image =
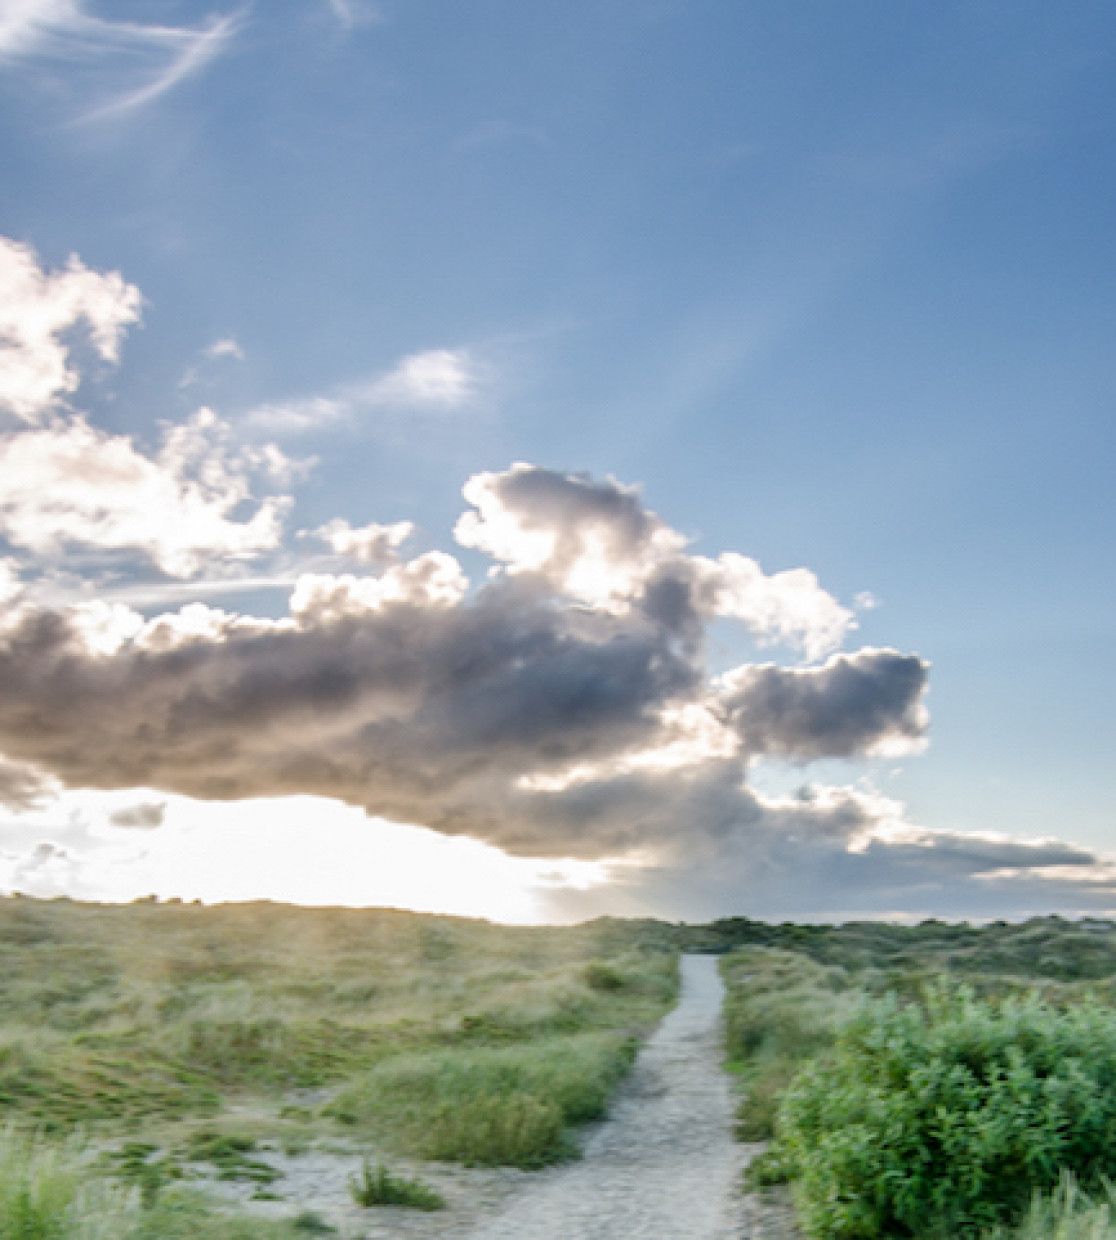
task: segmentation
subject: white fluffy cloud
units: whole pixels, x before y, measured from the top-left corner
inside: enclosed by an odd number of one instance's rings
[[[66,425],[28,431],[0,439],[0,532],[14,545],[46,557],[56,557],[73,548],[142,553],[167,575],[190,577],[212,560],[242,561],[277,546],[281,533],[281,518],[288,502],[282,495],[258,500],[251,515],[242,519],[236,512],[250,498],[253,473],[279,470],[286,458],[241,452],[231,442],[229,428],[210,411],[202,409],[186,423],[167,428],[161,448],[153,457],[143,454],[128,437],[106,434],[77,419]]]
[[[83,328],[93,349],[105,362],[116,363],[124,330],[139,319],[141,292],[116,272],[95,272],[73,255],[62,269],[50,273],[42,267],[33,248],[0,236],[0,408],[29,424],[38,421],[55,406],[56,400],[75,391],[81,379],[78,370],[71,363],[72,333]]]
[[[451,409],[466,403],[473,394],[477,379],[477,365],[466,350],[434,349],[403,357],[392,370],[375,380],[363,390],[357,389],[357,398],[372,406],[413,406]]]
[[[750,665],[714,683],[705,670],[701,632],[717,610],[708,583],[717,563],[685,555],[684,541],[622,484],[521,466],[470,480],[464,492],[475,508],[457,527],[462,541],[491,554],[503,567],[472,591],[458,560],[440,550],[383,565],[376,574],[305,574],[296,583],[286,616],[274,621],[195,605],[147,621],[122,606],[93,603],[61,611],[19,602],[0,634],[0,672],[11,699],[0,703],[0,745],[12,759],[37,763],[72,784],[122,789],[137,786],[201,797],[234,798],[302,793],[337,797],[384,816],[479,838],[523,855],[596,858],[672,848],[683,822],[688,843],[765,835],[786,820],[849,839],[865,817],[843,803],[784,812],[747,788],[748,764],[757,754],[799,760],[864,756],[890,741],[920,737],[926,668],[917,657],[868,649],[802,670]],[[196,461],[198,428],[186,426],[169,435],[164,456],[175,472]],[[760,608],[754,628],[800,645],[800,623],[777,624]],[[229,484],[219,470],[209,482],[219,496]]]
[[[243,349],[237,340],[231,337],[225,337],[215,341],[204,350],[204,356],[213,359],[228,359],[243,361],[246,355]]]
[[[414,532],[415,526],[411,521],[401,521],[389,524],[372,523],[359,527],[354,527],[344,519],[336,518],[312,531],[303,531],[300,536],[311,534],[321,539],[338,555],[347,557],[361,563],[374,564],[385,564],[395,559],[398,549]]]
[[[821,587],[813,573],[803,567],[767,575],[756,561],[732,551],[715,558],[685,554],[686,538],[643,505],[637,488],[580,474],[561,474],[521,462],[500,473],[480,473],[467,482],[463,495],[473,507],[459,519],[454,535],[462,545],[481,550],[503,563],[508,574],[538,574],[583,604],[617,613],[640,608],[680,631],[692,630],[712,615],[740,620],[760,642],[792,644],[814,659],[838,647],[855,624],[853,614]]]

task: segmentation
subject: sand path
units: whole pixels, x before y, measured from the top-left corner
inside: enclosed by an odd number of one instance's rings
[[[538,1173],[492,1217],[482,1220],[467,1235],[469,1240],[725,1240],[739,1238],[739,1176],[746,1154],[732,1139],[732,1102],[728,1081],[721,1067],[720,1018],[723,988],[714,956],[687,956],[682,958],[682,988],[679,1002],[642,1049],[629,1080],[621,1090],[606,1121],[587,1139],[582,1160]]]

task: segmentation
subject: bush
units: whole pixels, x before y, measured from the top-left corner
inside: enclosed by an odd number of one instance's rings
[[[998,1004],[975,999],[970,991],[937,990],[921,1005],[901,1005],[893,998],[869,1002],[839,1034],[832,1052],[806,1065],[785,1094],[778,1113],[775,1156],[790,1173],[803,1220],[814,1236],[846,1240],[883,1236],[976,1235],[983,1229],[1019,1221],[1035,1193],[1054,1190],[1062,1168],[1074,1173],[1088,1192],[1116,1172],[1116,1030],[1109,1012],[1085,1004],[1061,1012],[1036,997],[1010,998]]]
[[[585,978],[589,987],[594,990],[607,992],[621,990],[624,985],[623,975],[613,966],[607,962],[597,961],[591,961],[585,968]]]

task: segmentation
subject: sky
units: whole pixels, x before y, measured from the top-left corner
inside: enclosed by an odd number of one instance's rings
[[[595,0],[558,6],[423,0],[0,0],[0,891],[121,901],[143,896],[391,905],[527,922],[618,915],[824,919],[1116,914],[1113,423],[1116,202],[1116,15],[1107,3],[786,4],[776,0]]]

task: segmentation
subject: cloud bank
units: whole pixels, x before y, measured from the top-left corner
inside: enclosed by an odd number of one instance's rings
[[[517,856],[589,863],[611,875],[607,898],[625,910],[690,915],[759,910],[764,903],[829,913],[942,907],[948,893],[1080,892],[1097,901],[1116,889],[1106,860],[1064,843],[922,829],[868,784],[804,785],[794,797],[760,793],[753,774],[757,763],[809,764],[915,753],[926,744],[929,663],[917,654],[854,643],[857,617],[804,566],[771,572],[736,548],[702,555],[627,483],[520,462],[466,479],[454,539],[489,563],[472,581],[454,552],[434,549],[404,558],[414,525],[334,518],[307,532],[350,571],[286,572],[294,584],[281,616],[221,610],[196,601],[203,588],[248,562],[286,555],[283,524],[299,468],[276,445],[241,441],[235,427],[207,407],[163,428],[155,447],[100,430],[66,403],[81,384],[73,333],[85,331],[94,355],[111,364],[139,310],[140,294],[116,273],[94,273],[74,257],[62,272],[47,272],[27,246],[0,245],[0,271],[19,311],[0,321],[0,397],[14,427],[0,437],[0,803],[13,813],[29,811],[58,787],[138,793],[109,818],[111,827],[157,827],[170,794],[213,802],[284,796],[324,796],[382,818],[481,841]],[[434,349],[338,397],[346,410],[405,404],[452,408],[467,400],[476,374],[467,355]],[[207,574],[186,606],[152,615],[103,597],[53,603],[42,582],[106,561],[185,581]],[[729,624],[760,656],[714,673],[707,654],[711,627]],[[54,838],[57,850],[12,859],[65,876],[76,863],[71,846]],[[558,889],[545,896],[565,916],[577,910],[577,894]]]

